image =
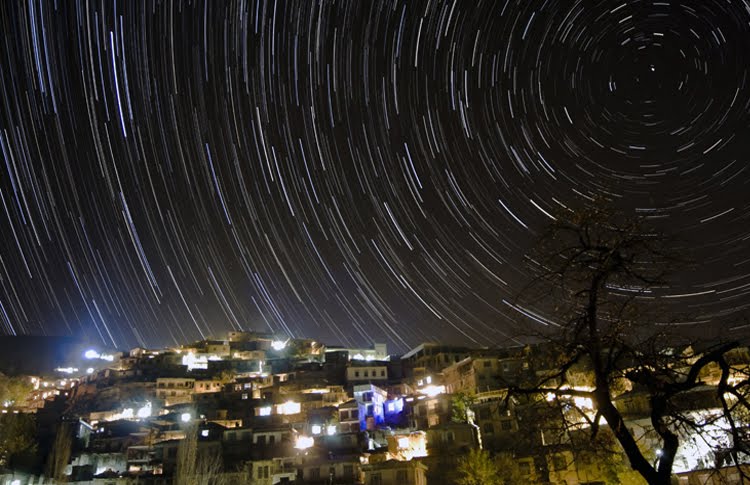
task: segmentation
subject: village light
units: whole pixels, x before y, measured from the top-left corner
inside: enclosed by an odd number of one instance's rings
[[[335,425],[328,425],[326,429],[327,435],[331,436],[335,434],[336,434],[337,428]]]
[[[296,440],[295,447],[295,448],[300,449],[307,449],[313,446],[314,444],[314,439],[313,437],[305,436],[298,436]]]
[[[279,340],[271,342],[271,346],[275,351],[280,351],[286,348],[288,341],[282,341]]]
[[[419,391],[427,396],[434,397],[445,392],[445,386],[428,385]]]
[[[151,416],[152,410],[152,406],[150,402],[147,402],[146,404],[137,411],[137,417],[140,418],[147,418]]]
[[[301,404],[297,402],[291,401],[287,401],[279,406],[280,414],[287,415],[297,414],[301,412]]]
[[[100,357],[100,354],[96,351],[92,349],[88,349],[84,354],[84,357],[89,360],[96,359]]]
[[[311,429],[313,434],[317,435],[321,433],[322,429],[323,428],[319,425],[313,425]]]
[[[258,415],[261,416],[270,416],[271,414],[272,408],[269,406],[265,406],[267,407],[263,407],[259,408],[259,412]]]
[[[405,449],[409,447],[409,441],[410,441],[408,437],[399,437],[397,440],[398,444],[398,448]]]
[[[189,422],[191,419],[191,414],[189,413],[182,413],[180,417],[180,420],[183,422]]]
[[[60,367],[53,369],[57,372],[68,374],[72,374],[76,372],[78,372],[79,368],[69,367]]]

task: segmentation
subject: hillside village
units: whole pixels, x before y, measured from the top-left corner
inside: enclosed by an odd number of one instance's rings
[[[340,348],[307,339],[291,339],[261,332],[230,332],[225,338],[201,341],[175,348],[159,349],[136,348],[124,353],[102,353],[92,348],[84,354],[91,367],[59,369],[56,377],[32,376],[33,390],[25,402],[5,403],[2,413],[35,413],[39,446],[47,458],[48,474],[55,481],[75,484],[188,483],[186,476],[203,476],[196,483],[248,484],[269,485],[281,483],[390,485],[456,484],[461,459],[478,447],[488,451],[497,459],[506,483],[539,483],[559,485],[620,483],[642,483],[623,456],[597,454],[598,450],[581,450],[577,435],[587,435],[592,415],[561,419],[549,413],[544,401],[508,391],[555,370],[543,344],[505,348],[475,348],[426,342],[400,356],[389,355],[385,343],[365,348]],[[731,482],[742,465],[716,452],[717,444],[704,436],[684,436],[674,468],[681,484],[705,483],[714,476]],[[649,404],[638,388],[622,389],[615,402],[656,461],[660,450],[649,441]],[[720,378],[720,370],[709,367],[702,379],[707,384],[684,403],[684,413],[714,413],[717,403],[708,386]],[[20,466],[0,472],[0,484],[53,483]],[[564,379],[571,385],[586,388],[587,368],[583,365],[569,368]],[[739,348],[730,355],[734,366],[745,368],[750,359],[747,348]],[[590,409],[590,403],[578,399],[569,409]],[[700,350],[687,347],[673,351],[698,356]]]

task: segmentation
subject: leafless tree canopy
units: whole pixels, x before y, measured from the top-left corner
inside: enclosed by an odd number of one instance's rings
[[[739,341],[729,341],[707,346],[695,341],[692,346],[677,341],[669,323],[678,317],[657,306],[659,289],[665,287],[683,255],[677,253],[668,238],[650,229],[645,219],[629,218],[603,207],[577,212],[560,213],[527,259],[535,277],[518,302],[520,308],[544,307],[551,315],[542,334],[548,342],[550,371],[541,374],[536,382],[512,388],[515,395],[543,396],[564,404],[568,410],[563,417],[567,424],[575,422],[589,430],[592,440],[600,433],[600,423],[606,423],[635,470],[651,484],[668,484],[680,441],[686,432],[699,433],[723,427],[726,439],[711,439],[712,443],[722,443],[723,453],[740,462],[747,453],[746,427],[748,378],[746,366],[733,364],[732,356],[742,351]],[[652,450],[644,450],[614,403],[616,398],[627,392],[646,393],[650,423],[661,446],[658,460],[651,458]],[[708,417],[689,412],[688,399],[709,385],[717,412]],[[576,399],[591,402],[592,412],[587,412],[575,405]],[[576,376],[585,375],[584,382],[574,382]]]

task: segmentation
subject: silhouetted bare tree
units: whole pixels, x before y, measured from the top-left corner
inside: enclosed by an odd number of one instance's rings
[[[736,341],[725,341],[699,350],[684,339],[679,341],[671,321],[661,326],[655,323],[655,293],[668,284],[668,279],[679,259],[670,240],[648,227],[646,219],[627,217],[601,206],[577,212],[569,211],[558,214],[527,261],[536,278],[516,303],[516,308],[547,326],[544,335],[550,363],[548,372],[540,372],[535,382],[512,386],[511,394],[535,396],[564,405],[562,417],[567,429],[588,429],[593,440],[605,422],[628,458],[631,466],[650,484],[669,484],[681,437],[691,432],[716,448],[716,456],[732,457],[728,462],[740,462],[748,458],[747,422],[749,382],[744,348]],[[627,425],[616,399],[629,392],[645,396],[647,420],[653,437],[660,445],[657,453],[641,446],[637,432]],[[711,408],[711,412],[699,413],[695,396],[709,387],[710,404],[699,409]],[[555,317],[547,319],[530,309],[546,305]]]

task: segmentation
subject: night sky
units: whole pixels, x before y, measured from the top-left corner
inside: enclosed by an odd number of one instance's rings
[[[733,0],[657,1],[302,1],[41,1],[0,1],[0,334],[82,335],[117,348],[172,345],[237,329],[266,330],[349,345],[386,341],[398,352],[427,339],[481,345],[507,342],[520,315],[510,306],[526,280],[522,256],[555,211],[606,198],[628,213],[649,216],[656,227],[679,237],[702,265],[659,293],[659,298],[678,302],[700,322],[739,320],[750,303],[750,210],[749,131],[750,2]]]

